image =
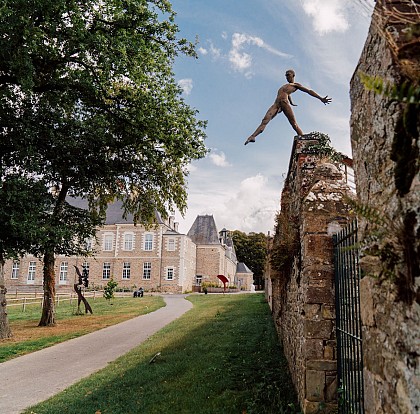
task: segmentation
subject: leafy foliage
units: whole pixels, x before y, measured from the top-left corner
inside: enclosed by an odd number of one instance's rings
[[[111,278],[105,286],[104,289],[103,297],[107,300],[109,301],[114,298],[114,294],[116,289],[118,285],[119,284],[112,279],[114,278]]]
[[[340,162],[348,158],[346,155],[341,153],[334,149],[331,145],[331,140],[328,135],[320,132],[313,132],[309,134],[312,135],[313,139],[319,141],[315,144],[311,144],[306,146],[304,150],[305,153],[315,153],[321,156],[327,157],[331,160],[336,162]]]
[[[280,272],[286,272],[291,268],[294,258],[299,252],[300,245],[298,227],[298,218],[294,217],[286,217],[286,215],[279,212],[276,217],[275,235],[274,237],[270,255],[270,261],[272,268]]]
[[[177,26],[173,23],[174,14],[168,1],[138,1],[125,2],[110,0],[98,4],[97,0],[68,2],[63,0],[31,2],[19,0],[5,2],[0,13],[0,57],[1,103],[0,114],[5,126],[0,133],[8,162],[41,175],[60,190],[78,195],[88,194],[92,205],[96,204],[103,210],[110,199],[117,197],[124,200],[124,207],[135,214],[136,220],[153,221],[155,208],[165,215],[168,208],[178,207],[182,211],[186,208],[185,167],[191,160],[204,155],[203,132],[204,123],[195,119],[196,111],[188,107],[180,96],[181,91],[175,82],[171,68],[174,58],[180,53],[194,55],[193,45],[185,40],[176,38]],[[168,20],[159,21],[159,14],[169,14]]]
[[[385,81],[382,77],[376,76],[371,76],[359,71],[359,76],[365,88],[374,92],[377,94],[386,96],[397,101],[406,103],[420,105],[420,86],[419,86],[408,80],[404,81],[401,85]]]
[[[16,258],[28,251],[33,251],[34,245],[42,235],[44,229],[41,223],[47,221],[52,203],[52,196],[46,190],[44,185],[41,181],[15,174],[2,175],[2,180],[0,184],[0,213],[0,257],[4,260],[11,257]]]
[[[232,231],[232,237],[234,244],[238,261],[246,264],[251,269],[254,274],[254,279],[257,285],[262,285],[262,281],[264,270],[267,254],[267,239],[265,233],[251,233],[247,234],[238,230]]]

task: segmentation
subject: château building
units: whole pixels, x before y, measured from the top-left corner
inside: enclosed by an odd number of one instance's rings
[[[89,287],[102,288],[112,277],[120,287],[131,289],[142,287],[146,291],[154,291],[180,293],[198,290],[202,282],[221,283],[216,276],[221,275],[227,276],[230,285],[235,285],[248,291],[252,282],[252,271],[245,283],[242,275],[240,279],[236,278],[238,264],[232,240],[225,228],[219,233],[212,215],[198,216],[187,235],[180,233],[172,215],[165,221],[157,212],[155,224],[150,229],[139,224],[135,225],[132,214],[123,218],[122,202],[114,202],[108,206],[105,225],[97,230],[96,238],[85,240],[93,256],[83,257],[57,255],[55,264],[56,284],[57,291],[70,291],[78,280],[75,267],[89,270]],[[42,261],[31,255],[27,255],[19,260],[7,260],[5,267],[5,282],[9,291],[42,291],[43,271]],[[76,200],[77,207],[84,207],[81,200]]]

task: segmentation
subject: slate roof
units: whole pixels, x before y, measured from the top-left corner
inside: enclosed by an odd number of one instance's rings
[[[219,237],[213,215],[198,215],[195,220],[189,231],[188,230],[187,236],[196,244],[205,245],[220,244]]]
[[[237,264],[237,267],[236,272],[239,273],[249,273],[253,274],[253,272],[247,267],[245,263],[241,262]]]
[[[122,201],[117,200],[108,204],[106,215],[106,219],[105,224],[109,225],[116,224],[134,224],[134,219],[132,214],[128,214],[126,218],[123,218],[123,214]],[[86,199],[79,197],[74,198],[68,198],[67,200],[72,206],[83,209],[88,209],[88,203]],[[156,220],[157,224],[164,224],[164,223],[159,213],[155,211]]]

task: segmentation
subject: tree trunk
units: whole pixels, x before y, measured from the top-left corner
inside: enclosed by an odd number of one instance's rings
[[[55,326],[55,277],[54,268],[55,260],[54,253],[51,249],[44,254],[43,289],[44,294],[43,299],[42,315],[38,326]]]
[[[4,271],[4,260],[2,255],[0,253],[0,339],[4,339],[12,337],[12,333],[9,324],[7,313],[7,308],[6,295],[7,289],[5,288]]]
[[[43,276],[43,289],[44,293],[43,300],[43,305],[41,319],[38,326],[55,326],[55,273],[54,269],[55,261],[55,246],[50,246],[45,249],[43,263],[44,261]],[[60,219],[68,189],[67,185],[63,184],[59,193],[51,219],[52,221],[52,225],[60,223]]]

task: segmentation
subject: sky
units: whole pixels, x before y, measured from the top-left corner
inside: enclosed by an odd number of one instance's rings
[[[180,34],[191,41],[197,40],[198,59],[178,57],[174,66],[175,79],[183,89],[183,97],[187,104],[199,111],[197,118],[208,121],[206,145],[210,151],[206,158],[190,163],[188,180],[188,209],[183,218],[179,212],[175,214],[180,233],[187,233],[197,215],[213,214],[218,229],[239,230],[245,232],[274,232],[275,215],[279,210],[281,193],[288,169],[293,141],[296,134],[283,114],[276,116],[254,142],[244,146],[244,142],[255,130],[274,101],[279,87],[286,83],[285,71],[293,68],[296,73],[295,81],[313,90],[323,97],[327,95],[333,99],[329,106],[301,91],[293,93],[293,102],[299,106],[293,108],[297,122],[304,133],[318,131],[329,135],[333,147],[351,157],[349,84],[355,70],[366,39],[371,17],[372,0],[171,0]]]

